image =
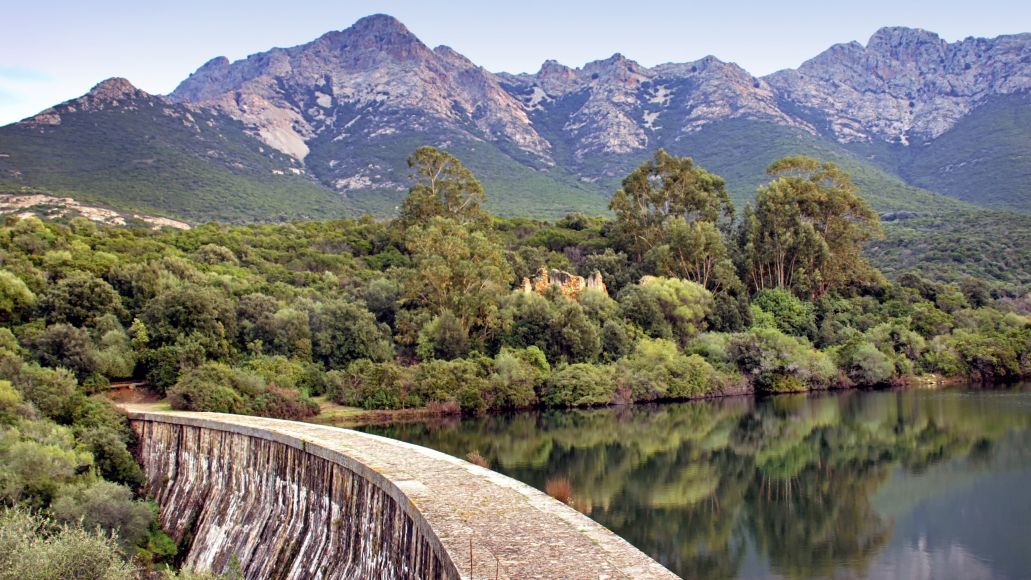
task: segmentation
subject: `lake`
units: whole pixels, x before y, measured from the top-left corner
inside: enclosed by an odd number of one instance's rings
[[[753,399],[749,397],[622,408],[548,411],[370,427],[363,430],[434,448],[463,458],[473,451],[483,456],[493,469],[561,497],[683,577],[728,578],[1025,578],[1031,576],[1031,383],[998,389],[959,387],[872,392],[854,391]]]

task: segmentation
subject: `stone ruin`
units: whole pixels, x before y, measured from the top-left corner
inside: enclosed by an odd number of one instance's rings
[[[558,287],[563,296],[568,299],[575,300],[584,289],[594,289],[608,295],[606,287],[600,272],[596,270],[587,278],[560,270],[554,269],[549,270],[542,266],[533,278],[524,277],[522,283],[522,292],[543,294],[553,286]]]

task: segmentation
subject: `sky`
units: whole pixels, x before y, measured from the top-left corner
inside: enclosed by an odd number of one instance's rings
[[[21,119],[55,104],[82,95],[102,79],[120,75],[147,92],[164,95],[211,57],[226,56],[232,61],[273,47],[303,44],[331,30],[344,29],[363,16],[381,12],[397,17],[428,46],[448,45],[493,72],[535,72],[547,58],[575,67],[619,52],[645,65],[696,60],[709,54],[740,65],[757,76],[796,66],[834,44],[856,40],[863,43],[881,26],[912,26],[934,31],[950,42],[971,36],[987,37],[1031,31],[1031,3],[1026,0],[854,0],[850,2],[797,0],[615,1],[518,0],[510,3],[479,0],[364,1],[338,0],[179,0],[172,2],[108,0],[1,0],[0,17],[5,22],[0,37],[0,126]]]

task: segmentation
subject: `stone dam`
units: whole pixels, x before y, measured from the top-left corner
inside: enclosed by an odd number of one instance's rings
[[[127,405],[132,428],[138,436],[137,455],[147,475],[147,494],[160,504],[160,523],[183,548],[183,566],[220,572],[238,563],[246,578],[677,578],[671,572],[593,520],[531,487],[510,478],[437,451],[377,436],[333,427],[257,417],[208,413],[160,412]]]

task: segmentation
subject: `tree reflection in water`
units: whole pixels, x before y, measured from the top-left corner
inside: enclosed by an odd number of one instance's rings
[[[676,404],[605,409],[531,412],[440,423],[402,424],[367,430],[431,447],[462,457],[476,449],[495,469],[543,490],[567,479],[569,503],[616,532],[682,576],[714,578],[738,576],[750,549],[768,563],[768,572],[791,577],[865,575],[872,559],[892,538],[893,522],[875,511],[871,499],[897,468],[915,474],[946,461],[963,460],[967,469],[989,469],[998,442],[1009,433],[1028,431],[1031,415],[995,393],[952,389],[947,391],[850,392],[835,394],[782,396],[761,400],[742,398]],[[1031,394],[1018,390],[1005,392],[1031,399]]]

